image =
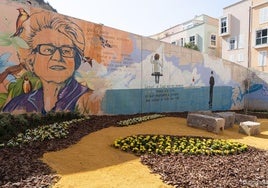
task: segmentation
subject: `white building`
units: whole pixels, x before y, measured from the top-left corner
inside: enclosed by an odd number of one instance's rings
[[[196,45],[201,52],[216,56],[221,56],[221,45],[218,38],[218,18],[213,18],[204,14],[200,15],[193,18],[193,19],[177,25],[166,30],[160,33],[150,36],[151,38],[176,45],[183,46],[188,43],[192,43]]]

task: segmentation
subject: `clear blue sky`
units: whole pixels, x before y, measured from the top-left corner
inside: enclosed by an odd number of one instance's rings
[[[241,0],[45,0],[51,5],[60,13],[66,15],[96,23],[100,23],[110,27],[126,31],[140,35],[146,36],[158,33],[171,27],[187,21],[191,19],[196,15],[206,14],[212,17],[219,18],[223,13],[223,8],[240,1]]]

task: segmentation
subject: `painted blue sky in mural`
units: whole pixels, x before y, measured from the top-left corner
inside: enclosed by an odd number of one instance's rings
[[[9,59],[12,54],[7,52],[0,55],[0,72],[2,72],[7,68],[13,65],[15,65],[15,63],[14,62],[10,62]],[[15,77],[9,74],[7,77],[8,80],[11,81],[15,79]]]

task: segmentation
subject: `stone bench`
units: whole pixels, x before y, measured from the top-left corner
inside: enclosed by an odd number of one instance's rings
[[[239,132],[250,136],[255,135],[261,134],[260,133],[260,123],[251,121],[244,121],[246,122],[241,122],[239,125]]]
[[[224,129],[230,128],[234,126],[235,120],[235,112],[222,112],[214,113],[210,111],[199,111],[194,113],[201,114],[215,117],[222,118],[225,120]]]
[[[212,116],[203,114],[195,113],[189,113],[187,116],[187,125],[189,126],[198,128],[206,130],[210,132],[216,133],[217,134],[224,130],[225,121],[223,118],[217,117]]]
[[[243,114],[235,113],[235,122],[236,124],[240,124],[242,122],[248,121],[257,122],[257,117],[256,116]]]
[[[235,112],[220,112],[215,114],[217,115],[217,116],[225,119],[225,122],[224,129],[230,128],[234,126],[235,120]]]

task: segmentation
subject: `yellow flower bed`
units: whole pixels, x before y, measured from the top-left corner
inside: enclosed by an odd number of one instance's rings
[[[223,155],[238,154],[247,151],[247,145],[235,142],[227,141],[228,140],[217,139],[198,137],[174,136],[166,135],[134,135],[124,138],[119,138],[115,140],[113,146],[127,152],[131,152],[137,155],[146,154],[144,153],[153,154],[157,154],[162,155],[184,153],[182,154],[199,155]]]

